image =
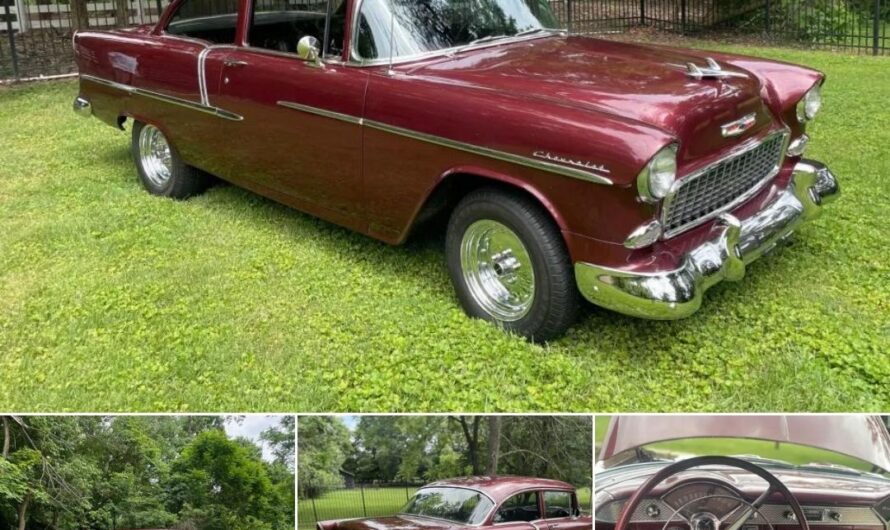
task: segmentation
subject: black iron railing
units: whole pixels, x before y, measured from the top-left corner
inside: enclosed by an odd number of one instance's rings
[[[773,44],[786,44],[853,51],[878,55],[890,55],[890,0],[549,0],[554,12],[562,24],[574,33],[598,35],[621,32],[636,28],[647,28],[653,31],[705,37],[738,35]],[[0,80],[21,79],[67,74],[75,71],[71,46],[71,33],[78,28],[102,28],[154,23],[170,0],[0,0]]]

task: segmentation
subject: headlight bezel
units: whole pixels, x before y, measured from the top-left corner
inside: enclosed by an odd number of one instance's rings
[[[813,120],[818,114],[821,109],[823,103],[821,91],[822,85],[821,80],[806,91],[797,104],[795,110],[798,121],[803,124]]]
[[[676,182],[678,165],[677,160],[678,144],[672,143],[662,148],[648,161],[643,169],[637,176],[637,190],[640,198],[646,202],[657,202],[668,196]]]

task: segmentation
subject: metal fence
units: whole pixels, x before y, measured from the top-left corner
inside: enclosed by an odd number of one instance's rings
[[[68,74],[75,71],[71,38],[73,31],[79,28],[96,28],[123,27],[156,22],[169,0],[89,0],[85,3],[68,0],[0,0],[0,80],[13,79],[24,79]]]
[[[723,37],[753,39],[759,42],[783,45],[800,45],[882,55],[890,55],[890,0],[551,0],[551,4],[563,24],[573,32],[585,34],[620,32],[638,28],[648,28],[658,32],[713,38]]]
[[[890,56],[890,0],[548,0],[561,23],[575,33],[594,34],[621,32],[638,28],[648,28],[654,31],[702,37],[742,36],[774,44],[791,44],[844,50]],[[31,0],[0,0],[0,80],[23,79],[74,73],[71,34],[75,28],[108,28],[156,22],[162,9],[170,0],[86,0]]]
[[[388,483],[375,483],[377,484],[317,485],[301,484],[301,494],[306,497],[298,499],[298,529],[303,530],[311,530],[317,521],[348,518],[389,516],[399,511],[422,484]]]

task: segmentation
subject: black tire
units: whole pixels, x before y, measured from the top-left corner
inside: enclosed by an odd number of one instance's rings
[[[559,229],[546,211],[536,202],[520,192],[495,188],[483,188],[472,192],[461,200],[451,215],[446,236],[446,256],[449,272],[459,300],[465,311],[471,316],[494,322],[506,329],[536,342],[543,342],[560,337],[575,322],[580,305],[580,297],[576,286],[572,264]],[[504,321],[484,308],[473,294],[465,279],[461,256],[461,248],[468,229],[478,221],[493,220],[508,228],[518,237],[528,254],[534,273],[534,294],[526,313],[520,319]]]
[[[135,120],[132,132],[131,145],[132,155],[136,166],[139,179],[143,187],[151,194],[179,200],[183,200],[202,193],[211,185],[212,179],[209,175],[198,169],[188,165],[184,162],[173,144],[168,141],[170,152],[171,166],[170,177],[161,184],[149,178],[140,156],[140,139],[143,129],[148,125]]]

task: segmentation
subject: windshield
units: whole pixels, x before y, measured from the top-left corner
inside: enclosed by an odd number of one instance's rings
[[[479,524],[484,522],[486,516],[493,506],[492,502],[479,492],[470,489],[446,487],[421,488],[402,510],[402,514],[431,517],[447,520],[463,524]]]
[[[697,456],[712,455],[732,456],[748,460],[763,467],[782,468],[796,467],[850,474],[872,473],[885,474],[884,470],[856,458],[826,450],[792,443],[732,438],[689,438],[647,445],[635,451],[629,451],[615,456],[606,466],[610,467],[633,463],[656,461],[675,461]]]
[[[354,51],[361,60],[388,59],[392,47],[394,58],[406,57],[484,42],[526,35],[556,27],[557,23],[550,9],[548,0],[363,0],[361,4],[358,21],[358,34]]]

